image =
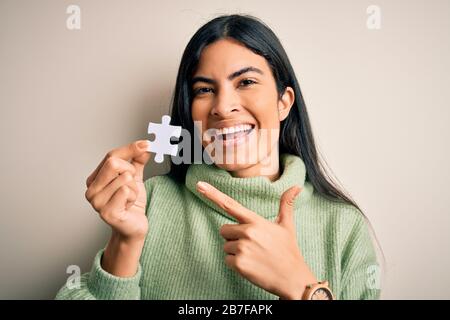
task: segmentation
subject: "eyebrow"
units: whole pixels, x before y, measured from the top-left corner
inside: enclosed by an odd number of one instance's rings
[[[255,67],[250,66],[241,69],[230,74],[227,78],[230,81],[239,76],[245,73],[250,72],[255,72],[264,75],[264,73],[259,69]],[[215,80],[201,76],[197,76],[192,79],[192,85],[193,85],[197,82],[203,82],[213,84],[217,83],[216,82]]]

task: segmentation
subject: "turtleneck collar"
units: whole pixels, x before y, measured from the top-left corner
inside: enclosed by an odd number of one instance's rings
[[[269,178],[262,176],[243,178],[233,177],[231,173],[214,165],[203,164],[191,164],[187,170],[186,179],[186,186],[191,192],[212,209],[230,219],[236,220],[221,208],[201,194],[196,189],[196,185],[198,181],[205,181],[237,201],[245,207],[253,211],[267,219],[274,219],[278,215],[280,198],[285,191],[294,185],[298,185],[303,188],[295,203],[296,208],[299,202],[305,201],[311,196],[313,189],[312,184],[305,182],[306,174],[306,168],[304,162],[300,157],[286,153],[280,155],[280,177],[276,180],[272,182]]]

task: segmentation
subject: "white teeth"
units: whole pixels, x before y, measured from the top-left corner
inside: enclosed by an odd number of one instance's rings
[[[217,135],[226,134],[235,133],[248,130],[252,128],[252,126],[248,124],[244,124],[242,125],[238,125],[238,126],[216,129],[216,133]]]

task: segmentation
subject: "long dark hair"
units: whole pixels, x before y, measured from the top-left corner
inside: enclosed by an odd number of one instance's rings
[[[236,40],[255,53],[265,58],[271,68],[276,84],[279,100],[289,85],[295,92],[295,100],[287,118],[280,124],[279,152],[297,155],[304,161],[306,169],[306,179],[314,186],[314,191],[330,200],[350,204],[357,208],[369,225],[371,232],[382,255],[383,262],[385,261],[383,252],[369,220],[357,204],[334,180],[331,170],[327,171],[326,161],[319,157],[313,136],[310,121],[300,87],[288,57],[278,38],[266,24],[254,16],[248,15],[233,14],[219,16],[203,25],[192,37],[186,47],[181,60],[176,81],[175,91],[172,98],[171,119],[171,124],[181,126],[189,131],[191,137],[195,137],[194,125],[191,112],[191,107],[193,96],[191,80],[198,65],[202,50],[208,45],[218,40],[229,38]],[[184,163],[178,164],[172,163],[168,176],[184,185],[187,170],[189,165]],[[194,139],[191,139],[191,150],[194,150]],[[190,163],[194,163],[192,152]]]
[[[267,61],[274,76],[279,97],[280,99],[288,85],[295,91],[295,101],[287,118],[281,122],[279,144],[279,152],[297,155],[304,161],[306,169],[306,178],[314,187],[315,191],[333,201],[340,201],[351,204],[360,209],[354,201],[333,183],[330,176],[328,176],[318,156],[306,107],[296,76],[286,53],[279,40],[272,30],[261,21],[253,16],[232,14],[216,17],[204,25],[196,32],[187,45],[180,63],[172,105],[171,124],[181,126],[189,131],[191,137],[195,137],[193,120],[191,113],[191,105],[193,97],[190,81],[198,65],[202,50],[208,45],[220,39],[231,38],[240,42],[255,53],[264,57]],[[172,164],[169,176],[178,181],[184,183],[187,169],[189,164]]]
[[[218,40],[228,38],[236,40],[255,53],[265,58],[271,68],[276,84],[279,100],[288,86],[294,90],[295,100],[287,118],[281,122],[280,128],[279,149],[280,154],[287,153],[298,156],[304,161],[306,169],[306,179],[314,186],[314,191],[330,200],[350,204],[357,208],[367,222],[382,259],[382,270],[384,269],[385,259],[382,249],[370,222],[356,202],[338,184],[323,158],[318,155],[307,110],[297,78],[284,48],[275,34],[264,22],[251,15],[232,14],[217,17],[203,25],[192,37],[184,50],[177,75],[175,90],[172,97],[171,118],[171,124],[176,125],[188,130],[191,137],[196,137],[191,111],[193,96],[191,80],[198,65],[202,50],[208,45]],[[172,163],[168,176],[180,183],[184,184],[187,170],[190,164],[183,163],[179,164]],[[194,156],[192,151],[189,163],[194,163]],[[194,150],[194,139],[191,139],[191,150]]]

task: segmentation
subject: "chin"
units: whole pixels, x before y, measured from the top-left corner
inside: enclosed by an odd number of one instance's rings
[[[226,163],[218,164],[216,163],[215,165],[220,168],[230,172],[243,170],[248,168],[252,166],[252,164],[247,164],[249,163],[244,164],[240,163]]]
[[[250,157],[244,153],[239,154],[235,154],[227,159],[226,154],[219,158],[214,160],[216,166],[220,168],[231,172],[234,171],[239,171],[247,169],[252,167],[259,163],[259,159],[256,156]],[[256,151],[249,154],[256,155]]]

